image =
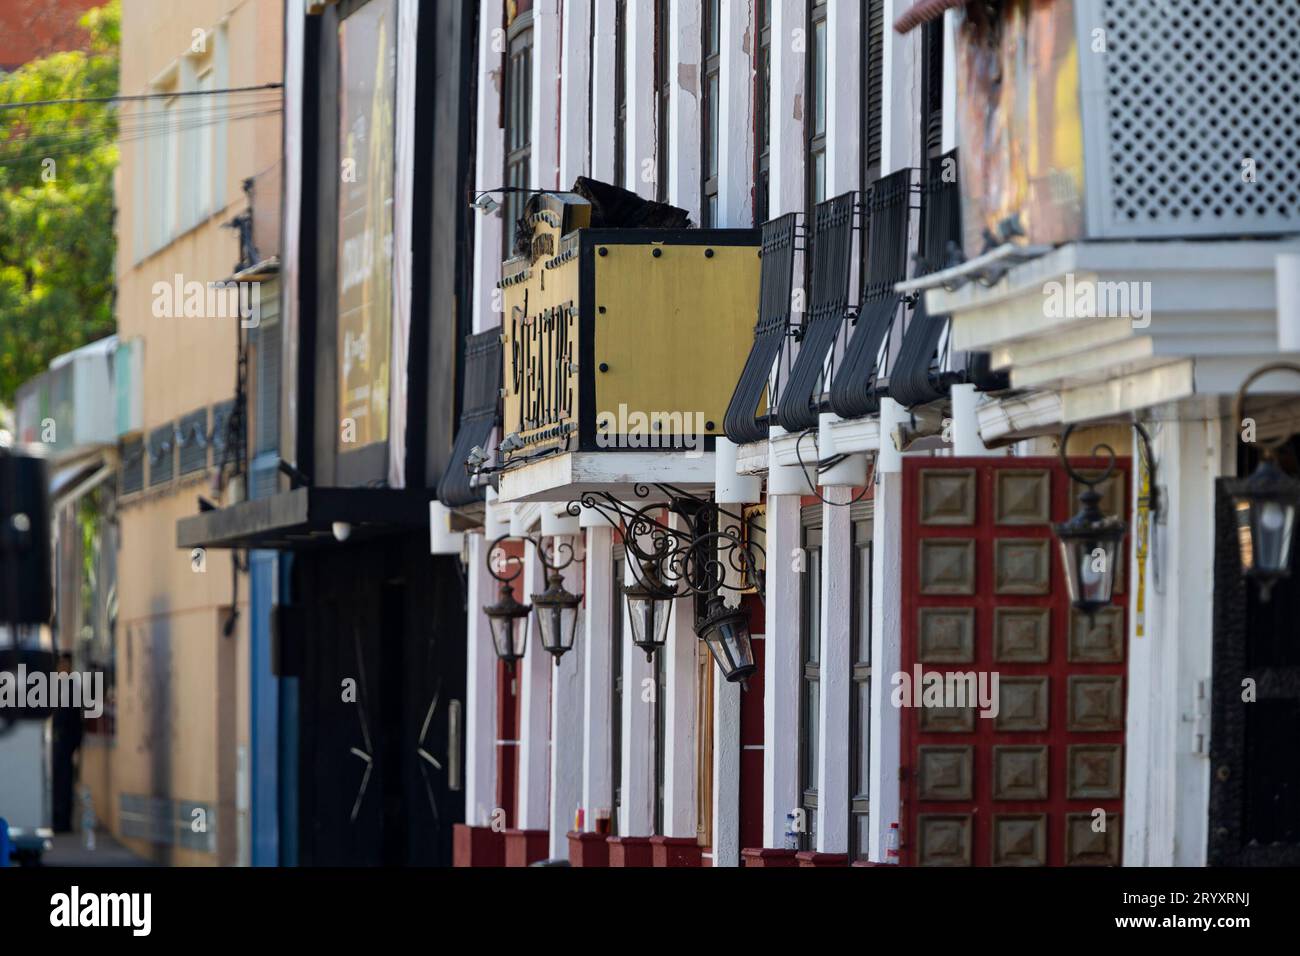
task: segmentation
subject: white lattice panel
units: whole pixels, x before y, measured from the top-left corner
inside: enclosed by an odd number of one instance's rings
[[[1076,0],[1088,175],[1089,232],[1096,237],[1232,236],[1300,231],[1300,0]],[[1099,38],[1104,39],[1105,52],[1094,50]]]

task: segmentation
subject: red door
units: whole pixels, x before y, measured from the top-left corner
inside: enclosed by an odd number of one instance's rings
[[[891,700],[902,709],[902,863],[921,865],[1117,865],[1120,859],[1125,687],[1125,556],[1116,570],[1116,602],[1091,621],[1071,608],[1052,522],[1066,521],[1077,509],[1078,488],[1056,458],[905,459],[904,480],[902,671],[890,685]],[[1104,512],[1127,516],[1128,459],[1120,459],[1115,474],[1100,487]],[[1106,463],[1087,458],[1071,463],[1085,473]]]

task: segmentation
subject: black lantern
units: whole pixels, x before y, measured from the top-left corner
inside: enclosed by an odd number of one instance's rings
[[[513,670],[514,664],[525,656],[527,637],[527,616],[536,610],[538,627],[544,649],[554,655],[557,666],[561,656],[572,648],[576,635],[577,611],[582,599],[564,589],[560,573],[575,560],[573,546],[567,542],[555,543],[549,557],[541,541],[525,536],[500,536],[486,551],[487,570],[501,585],[498,603],[482,608],[489,619],[494,647],[499,658]],[[533,606],[519,603],[514,596],[513,582],[523,573],[524,563],[519,557],[505,554],[500,547],[505,541],[515,537],[533,545],[542,564],[548,571],[548,589],[540,595],[532,595]],[[500,569],[493,563],[496,555],[501,555]]]
[[[531,610],[528,605],[519,603],[515,597],[513,587],[510,583],[502,581],[498,603],[482,608],[488,618],[496,654],[512,671],[516,662],[525,656],[527,642],[527,618]]]
[[[1246,577],[1254,580],[1259,584],[1261,601],[1270,601],[1272,586],[1279,580],[1289,577],[1296,512],[1300,501],[1300,482],[1283,472],[1271,458],[1266,458],[1248,479],[1227,482],[1227,489],[1233,499],[1242,571]]]
[[[1282,437],[1259,442],[1262,448],[1262,460],[1250,478],[1226,482],[1226,489],[1232,497],[1236,517],[1240,559],[1243,575],[1258,582],[1261,601],[1270,601],[1272,587],[1278,581],[1289,577],[1297,507],[1300,503],[1300,482],[1284,472],[1276,462],[1276,450],[1287,441]],[[1300,373],[1300,366],[1289,363],[1273,363],[1252,373],[1239,389],[1234,402],[1234,426],[1244,425],[1244,402],[1250,385],[1267,374],[1282,371]]]
[[[553,655],[557,668],[562,656],[573,647],[576,636],[578,613],[581,598],[567,590],[559,573],[552,570],[548,579],[548,588],[541,594],[532,594],[532,604],[537,616],[539,632],[543,648]]]
[[[696,625],[697,636],[707,645],[725,680],[745,683],[756,670],[748,624],[748,614],[740,608],[728,608],[721,596],[715,595],[707,602],[705,618]]]
[[[642,572],[635,584],[624,586],[634,644],[645,652],[647,661],[652,660],[654,653],[665,645],[676,592],[663,583],[656,564],[648,561],[642,564]]]
[[[1108,445],[1099,445],[1093,449],[1094,457],[1104,451],[1109,457],[1109,464],[1101,474],[1091,478],[1081,475],[1071,467],[1066,454],[1067,444],[1075,426],[1069,426],[1060,439],[1060,457],[1065,470],[1077,482],[1088,487],[1079,497],[1081,509],[1067,522],[1054,525],[1054,530],[1059,542],[1072,606],[1092,619],[1098,611],[1110,605],[1114,596],[1115,573],[1120,549],[1127,531],[1126,523],[1119,518],[1105,516],[1099,506],[1102,495],[1095,489],[1111,477],[1115,470],[1115,453]],[[1139,433],[1148,446],[1148,459],[1154,464],[1148,437],[1144,429],[1137,425]]]

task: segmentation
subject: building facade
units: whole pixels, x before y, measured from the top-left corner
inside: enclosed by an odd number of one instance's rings
[[[479,3],[471,325],[465,327],[461,422],[431,528],[435,550],[465,556],[468,588],[465,816],[455,848],[461,866],[569,860],[576,865],[1195,865],[1288,860],[1298,844],[1286,770],[1262,770],[1244,755],[1277,748],[1294,702],[1279,675],[1290,659],[1275,634],[1292,585],[1279,581],[1270,604],[1243,578],[1227,485],[1259,458],[1228,406],[1250,373],[1294,351],[1296,206],[1285,185],[1293,156],[1266,96],[1203,129],[1246,66],[1217,47],[1189,86],[1176,54],[1206,29],[1207,5],[1188,0],[1168,23],[1111,0],[981,3],[886,0],[633,0],[610,2]],[[680,584],[661,647],[644,657],[635,596],[663,536],[685,544],[686,566],[714,548],[725,569]],[[503,593],[524,602],[545,590],[552,567],[580,602],[577,641],[551,663],[543,618],[527,617],[524,652],[502,639]],[[1123,522],[1114,558],[1071,572],[1057,541],[1085,491],[1096,488],[1099,516]],[[746,617],[755,668],[744,683],[709,653],[707,593],[721,590]],[[1282,373],[1258,381],[1251,419],[1293,470]],[[1281,83],[1294,83],[1294,58],[1282,38],[1268,54]],[[630,441],[634,414],[679,444]],[[1158,80],[1176,110],[1153,107],[1137,87]],[[669,382],[677,403],[656,405],[655,381]],[[713,273],[681,251],[702,248]]]
[[[247,425],[260,422],[252,375],[258,343],[277,324],[281,137],[282,7],[274,2],[172,4],[141,1],[123,3],[121,92],[138,98],[123,106],[117,196],[119,346],[115,362],[120,460],[116,510],[118,584],[114,660],[117,709],[111,739],[84,752],[81,781],[91,789],[98,818],[135,853],[177,865],[247,864],[251,858],[250,796],[254,772],[251,723],[254,660],[249,566],[244,555],[175,547],[174,523],[203,500],[206,508],[247,497],[257,478],[248,467]]]

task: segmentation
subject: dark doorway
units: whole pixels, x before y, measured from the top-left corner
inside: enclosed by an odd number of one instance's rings
[[[294,600],[304,611],[300,705],[300,860],[303,865],[450,865],[451,826],[463,818],[459,721],[453,717],[464,698],[464,604],[454,559],[429,556],[426,536],[419,533],[300,554],[295,563]]]
[[[1208,859],[1211,865],[1300,865],[1300,761],[1295,758],[1300,735],[1300,645],[1296,623],[1300,618],[1300,580],[1294,548],[1290,577],[1275,584],[1269,602],[1261,601],[1257,587],[1242,577],[1233,504],[1221,480],[1217,493],[1210,814]],[[1279,452],[1279,465],[1290,474],[1298,473],[1295,438]],[[1259,462],[1256,450],[1243,447],[1238,463],[1239,474],[1249,475]]]

